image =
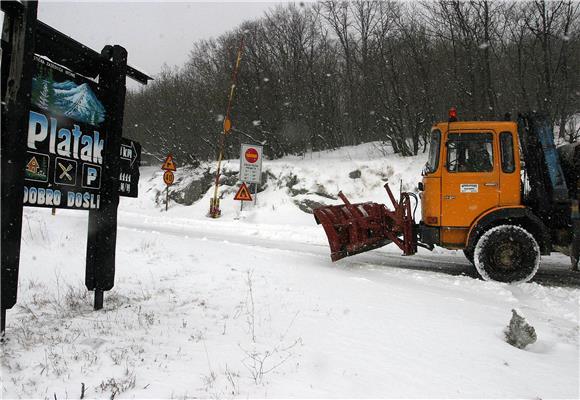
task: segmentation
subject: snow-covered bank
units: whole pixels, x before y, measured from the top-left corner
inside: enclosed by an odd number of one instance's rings
[[[579,398],[578,307],[580,292],[578,288],[547,287],[534,283],[507,285],[427,270],[389,267],[414,260],[400,257],[398,249],[389,247],[331,264],[323,231],[315,225],[312,216],[300,211],[289,188],[274,181],[258,197],[258,204],[241,213],[230,192],[222,202],[223,218],[216,220],[206,218],[209,194],[190,207],[173,204],[167,213],[155,204],[156,191],[163,187],[160,170],[148,168],[142,170],[140,199],[122,199],[119,217],[116,288],[105,295],[105,309],[94,313],[83,283],[87,220],[84,213],[59,210],[54,218],[49,210],[29,209],[25,210],[19,304],[8,312],[8,341],[2,345],[2,393],[5,398],[24,397],[79,398],[84,383],[85,397],[198,398],[278,397]],[[386,201],[382,184],[386,174],[394,186],[401,179],[407,188],[417,181],[423,160],[383,156],[369,145],[300,158],[289,158],[265,163],[272,176],[297,175],[296,192],[321,202],[319,184],[332,195],[340,188],[354,200]],[[510,319],[512,307],[518,309],[536,329],[538,341],[523,351],[504,343],[502,331]],[[422,253],[420,257],[433,263],[466,263],[462,255],[440,250],[437,254]],[[349,179],[349,171],[361,170],[361,179]],[[238,163],[231,161],[228,168],[235,169]]]

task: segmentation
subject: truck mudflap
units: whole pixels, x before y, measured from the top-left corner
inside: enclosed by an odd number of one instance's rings
[[[399,201],[396,201],[387,182],[385,188],[393,206],[391,211],[386,205],[371,202],[352,204],[341,191],[338,195],[345,204],[321,207],[314,210],[314,216],[317,223],[323,225],[330,247],[332,261],[378,248],[394,242],[403,252],[405,256],[417,253],[417,239],[411,207],[411,196],[405,192],[401,193]]]

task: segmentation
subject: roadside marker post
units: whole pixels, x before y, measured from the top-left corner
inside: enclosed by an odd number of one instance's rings
[[[177,168],[172,155],[170,153],[166,158],[161,168],[161,169],[165,171],[163,175],[163,179],[166,186],[166,211],[168,211],[169,193],[169,186],[174,183],[174,176],[173,172],[177,170]]]

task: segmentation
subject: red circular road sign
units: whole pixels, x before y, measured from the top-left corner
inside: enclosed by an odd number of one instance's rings
[[[169,185],[173,184],[174,180],[174,176],[173,172],[168,170],[164,172],[163,177],[164,183],[169,186]]]
[[[259,156],[257,150],[254,148],[248,148],[245,153],[245,157],[246,161],[252,164],[258,161]]]

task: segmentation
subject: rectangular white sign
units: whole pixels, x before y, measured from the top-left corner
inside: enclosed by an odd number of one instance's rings
[[[241,144],[240,167],[240,181],[248,183],[261,183],[262,161],[263,147],[257,145]]]
[[[460,187],[460,192],[463,193],[478,193],[478,184],[461,184]]]

